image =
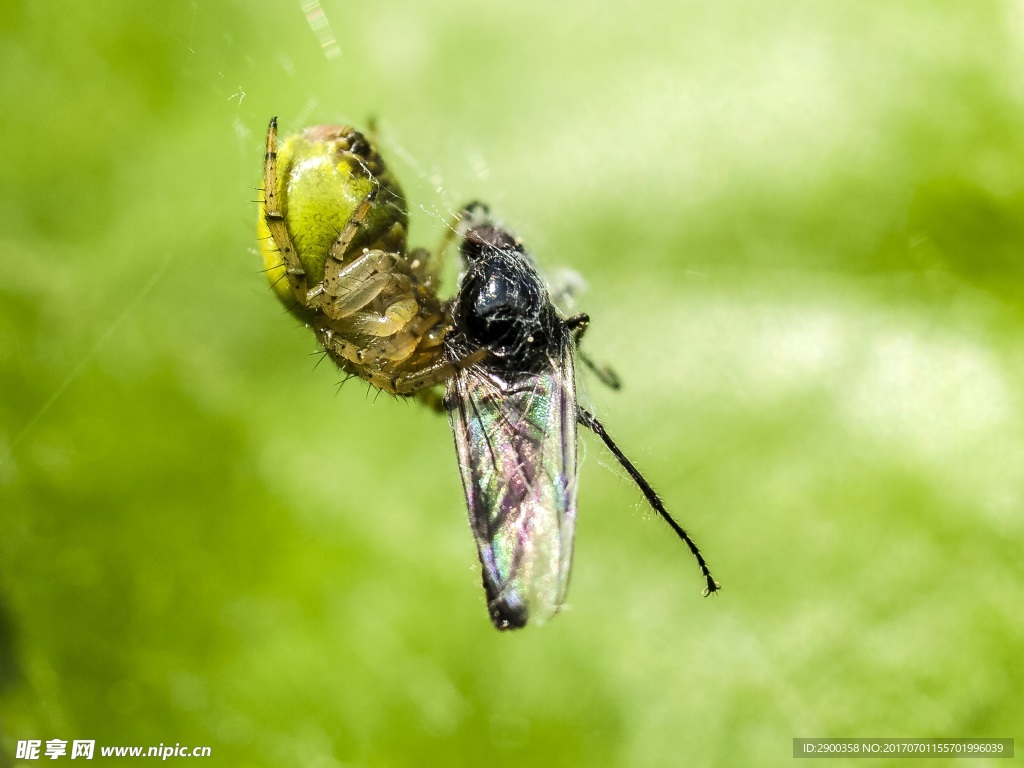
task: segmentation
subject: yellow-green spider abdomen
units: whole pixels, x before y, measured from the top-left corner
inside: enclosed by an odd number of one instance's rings
[[[360,220],[359,231],[345,250],[343,261],[347,262],[367,248],[402,253],[406,250],[407,215],[405,199],[401,187],[373,145],[359,132],[349,126],[317,125],[286,139],[277,148],[276,200],[310,285],[323,279],[326,259],[336,240],[362,204],[369,199],[368,208]],[[260,248],[267,277],[280,300],[291,308],[296,303],[285,276],[286,264],[266,222],[264,198],[261,194],[257,224]],[[376,187],[375,195],[368,195]]]

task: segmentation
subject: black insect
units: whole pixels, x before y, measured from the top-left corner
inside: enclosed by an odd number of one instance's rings
[[[719,590],[698,547],[667,510],[651,486],[621,451],[595,416],[576,403],[574,357],[597,369],[577,348],[590,320],[585,314],[562,318],[545,285],[518,239],[491,219],[485,206],[475,202],[465,208],[462,221],[461,256],[465,270],[452,306],[452,326],[445,338],[445,354],[458,372],[450,379],[445,399],[456,446],[471,525],[477,543],[490,616],[497,629],[519,629],[532,619],[546,620],[564,604],[569,581],[575,525],[577,488],[577,423],[597,434],[640,488],[649,503],[690,548],[706,581],[705,595]],[[479,350],[488,350],[484,359],[469,366],[459,365]],[[615,385],[600,369],[601,378]]]

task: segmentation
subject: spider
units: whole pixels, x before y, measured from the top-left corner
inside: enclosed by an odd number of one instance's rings
[[[270,122],[267,133],[262,192],[257,224],[265,270],[277,295],[295,316],[310,326],[329,357],[345,372],[365,380],[378,389],[399,396],[416,396],[438,411],[442,408],[439,394],[430,389],[451,379],[461,365],[471,365],[487,353],[477,350],[462,361],[451,362],[445,357],[443,340],[452,323],[450,305],[437,296],[441,260],[422,247],[407,251],[408,219],[403,191],[371,141],[350,126],[320,125],[309,128],[278,145],[276,116]],[[451,237],[446,237],[438,253],[442,253]]]

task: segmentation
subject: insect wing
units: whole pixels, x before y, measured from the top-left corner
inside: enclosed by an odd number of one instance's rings
[[[467,503],[469,519],[477,543],[490,616],[497,629],[520,628],[531,618],[543,620],[557,612],[564,602],[570,575],[576,511],[576,408],[574,369],[569,340],[551,359],[551,367],[539,373],[500,374],[478,366],[465,369],[452,380],[449,391],[450,416]]]

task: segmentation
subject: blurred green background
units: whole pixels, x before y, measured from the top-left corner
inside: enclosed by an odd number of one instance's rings
[[[561,766],[790,765],[792,737],[1024,737],[1024,518],[1024,261],[1024,6],[1019,2],[645,2],[507,3],[191,2],[155,4],[101,0],[92,3],[6,2],[0,20],[4,155],[0,216],[0,764],[13,764],[17,739],[95,739],[98,745],[211,745],[213,766],[557,765]],[[586,278],[590,354],[617,367],[626,384],[620,394],[583,382],[599,415],[702,545],[725,591],[705,601],[694,562],[590,435],[586,437],[572,606],[547,626],[499,635],[489,624],[446,420],[367,390],[314,360],[315,341],[272,298],[252,252],[265,123],[276,113],[286,133],[311,123],[380,121],[382,146],[412,200],[412,242],[433,247],[446,214],[473,197],[489,201],[551,272],[569,266]]]

